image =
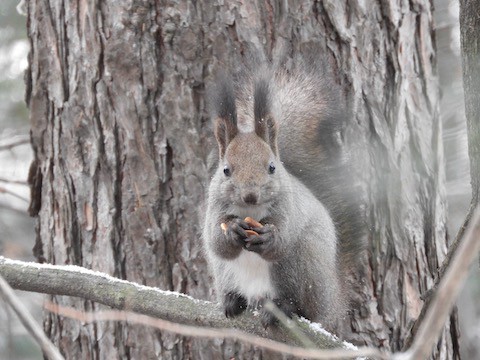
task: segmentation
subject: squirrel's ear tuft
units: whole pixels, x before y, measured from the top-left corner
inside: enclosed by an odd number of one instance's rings
[[[269,144],[274,154],[277,155],[277,125],[271,113],[271,102],[270,97],[271,97],[269,84],[265,78],[260,80],[255,83],[254,98],[254,107],[255,129],[255,133],[266,142]]]
[[[214,130],[219,147],[220,157],[224,156],[226,149],[231,140],[235,137],[238,132],[237,123],[237,115],[235,101],[235,96],[232,81],[228,76],[222,75],[218,80],[210,99],[213,109],[213,115],[215,119]]]
[[[218,143],[219,148],[219,152],[220,158],[224,157],[226,149],[231,140],[237,135],[238,131],[237,127],[236,122],[232,121],[232,119],[219,117],[215,121],[215,131],[214,129],[216,139]]]

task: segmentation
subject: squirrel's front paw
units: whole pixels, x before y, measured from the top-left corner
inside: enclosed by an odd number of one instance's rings
[[[268,257],[268,256],[274,249],[275,240],[278,235],[278,230],[275,225],[270,224],[266,224],[260,228],[255,228],[255,231],[259,234],[250,236],[246,241],[245,249],[259,254],[260,255]]]
[[[246,247],[246,241],[249,236],[248,232],[250,228],[249,224],[243,220],[238,218],[234,218],[227,224],[222,223],[222,228],[226,237],[228,241],[241,247]]]

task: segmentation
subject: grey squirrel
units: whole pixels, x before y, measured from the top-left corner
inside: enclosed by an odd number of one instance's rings
[[[290,63],[285,61],[277,64],[254,62],[233,79],[225,75],[219,80],[211,98],[215,137],[218,144],[218,166],[211,180],[203,236],[207,259],[214,276],[217,294],[227,317],[239,315],[248,307],[259,308],[262,322],[266,326],[276,323],[274,317],[261,307],[265,299],[270,299],[289,316],[295,314],[322,323],[328,327],[344,314],[348,300],[344,292],[345,274],[353,267],[354,259],[363,249],[363,245],[356,233],[360,226],[358,200],[348,181],[349,171],[339,147],[339,134],[345,118],[340,94],[323,69],[323,65],[315,60],[298,57]]]

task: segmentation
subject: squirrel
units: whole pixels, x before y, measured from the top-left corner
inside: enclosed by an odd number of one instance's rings
[[[348,301],[345,289],[345,277],[364,246],[357,232],[360,227],[358,198],[347,180],[352,177],[341,150],[339,134],[346,118],[338,89],[325,71],[323,64],[316,60],[297,57],[290,63],[286,60],[277,64],[253,62],[233,79],[224,75],[218,82],[211,96],[212,116],[214,120],[214,132],[218,147],[217,167],[209,185],[203,237],[208,263],[213,273],[217,295],[227,317],[237,316],[248,308],[259,309],[262,323],[266,327],[276,323],[274,316],[263,308],[264,301],[270,300],[288,316],[297,315],[330,327],[345,313]]]

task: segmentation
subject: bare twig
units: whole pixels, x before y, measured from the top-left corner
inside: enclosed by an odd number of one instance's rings
[[[19,199],[28,203],[29,203],[29,200],[26,198],[10,190],[3,187],[0,187],[0,193],[3,193],[8,194]]]
[[[361,356],[382,359],[386,359],[386,355],[375,349],[371,348],[362,348],[357,350],[337,349],[328,350],[308,349],[289,345],[243,332],[235,329],[230,329],[226,328],[222,329],[199,327],[184,325],[135,313],[122,311],[101,311],[88,313],[79,311],[72,308],[62,307],[52,303],[48,303],[44,305],[46,309],[62,316],[78,320],[87,323],[102,321],[127,321],[133,323],[154,327],[158,329],[175,333],[184,336],[190,336],[199,338],[222,339],[228,339],[237,340],[272,351],[304,358],[317,359],[342,359],[359,357]]]
[[[419,315],[404,342],[403,350],[409,349],[418,331],[419,327],[423,321],[436,293],[440,283],[449,267],[452,260],[455,255],[460,244],[463,240],[465,232],[469,224],[476,206],[472,200],[468,213],[453,242],[449,247],[448,251],[438,271],[433,285],[426,293],[423,297],[424,304]]]
[[[470,223],[465,233],[465,236],[458,248],[444,276],[432,301],[431,305],[427,310],[426,315],[419,327],[410,349],[403,353],[395,355],[394,359],[424,359],[428,357],[444,326],[445,322],[460,291],[468,275],[469,268],[475,259],[477,254],[480,250],[480,209],[476,209]]]
[[[27,181],[23,180],[13,180],[4,178],[0,178],[0,182],[6,183],[19,185],[23,185],[28,186],[28,185]]]
[[[62,360],[64,359],[57,348],[52,344],[43,331],[40,326],[39,326],[25,307],[15,294],[12,289],[0,274],[0,292],[6,302],[15,312],[26,329],[40,346],[47,358],[53,360]]]
[[[0,144],[0,151],[9,150],[10,150],[15,147],[30,143],[30,136],[28,135],[19,135],[15,137],[16,139],[6,144]]]

